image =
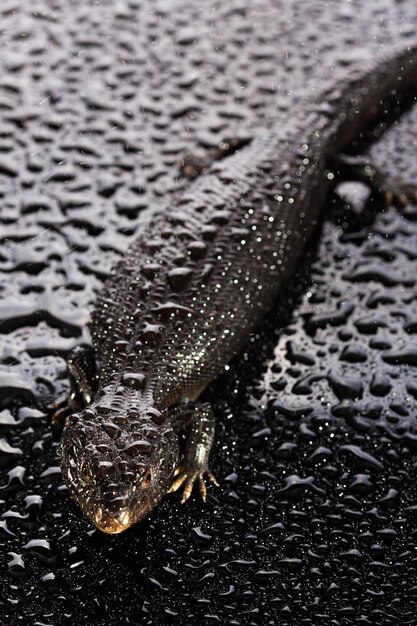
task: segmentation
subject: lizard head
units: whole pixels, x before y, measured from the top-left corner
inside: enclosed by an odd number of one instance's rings
[[[95,526],[104,532],[114,534],[122,532],[133,525],[150,512],[167,492],[172,481],[174,469],[178,458],[178,440],[170,426],[156,409],[147,407],[129,409],[129,415],[123,417],[120,409],[116,410],[110,406],[98,405],[88,407],[81,413],[72,415],[65,427],[60,444],[61,467],[64,479],[72,497]]]

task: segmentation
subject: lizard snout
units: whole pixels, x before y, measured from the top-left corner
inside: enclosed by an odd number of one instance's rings
[[[99,507],[96,511],[94,517],[94,522],[97,528],[102,531],[109,534],[118,534],[129,528],[131,519],[129,511],[124,511],[115,516],[106,513]]]

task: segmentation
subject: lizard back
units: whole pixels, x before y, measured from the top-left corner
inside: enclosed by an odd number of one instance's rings
[[[365,67],[354,67],[347,76],[307,105],[298,106],[292,119],[280,122],[259,134],[250,145],[216,163],[196,180],[176,203],[154,217],[114,269],[97,301],[92,318],[93,343],[101,362],[99,389],[123,382],[152,395],[155,405],[162,409],[185,399],[195,398],[240,348],[271,305],[283,281],[290,275],[316,224],[329,184],[327,158],[347,146],[370,119],[377,118],[386,102],[416,83],[417,50],[415,45],[396,54],[383,55]]]

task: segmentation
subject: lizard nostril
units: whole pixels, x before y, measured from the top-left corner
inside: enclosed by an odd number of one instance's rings
[[[96,510],[95,514],[94,519],[95,517],[95,523],[98,524],[101,522],[103,515],[102,509],[100,507]]]

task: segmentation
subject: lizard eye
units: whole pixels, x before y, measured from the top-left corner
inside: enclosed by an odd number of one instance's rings
[[[88,483],[91,479],[91,471],[87,462],[86,461],[82,461],[80,468],[80,475],[83,482]]]
[[[152,477],[152,470],[149,468],[148,468],[145,473],[143,478],[142,481],[141,480],[143,486],[146,487],[151,483]]]

